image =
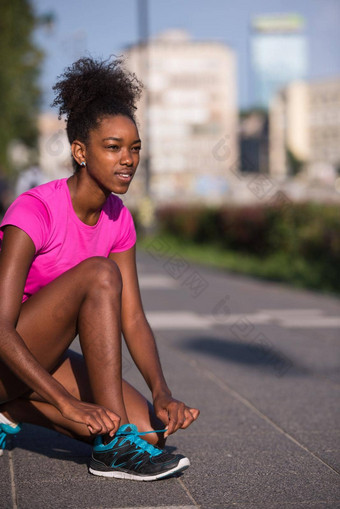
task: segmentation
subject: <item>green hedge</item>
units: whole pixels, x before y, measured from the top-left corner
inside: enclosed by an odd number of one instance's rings
[[[286,272],[289,281],[289,271],[303,272],[303,276],[296,275],[296,279],[308,279],[306,286],[340,291],[340,211],[338,206],[312,203],[298,203],[283,207],[271,205],[229,206],[214,208],[169,206],[160,208],[157,213],[159,233],[172,236],[184,243],[193,243],[198,246],[214,246],[219,250],[251,255],[259,260],[280,259],[286,264],[285,268],[281,267],[281,272]],[[276,270],[273,269],[273,278]]]
[[[284,211],[280,207],[264,206],[227,207],[215,209],[166,207],[158,210],[157,215],[160,232],[173,234],[185,241],[189,240],[201,244],[214,242],[223,247],[237,251],[263,255],[267,255],[279,250],[291,255],[299,254],[311,260],[327,259],[332,260],[336,263],[340,263],[340,212],[339,207],[332,205],[323,205],[311,203],[289,205]]]

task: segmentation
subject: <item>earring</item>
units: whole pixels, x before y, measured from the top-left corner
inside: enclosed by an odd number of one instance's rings
[[[84,162],[81,162],[81,167],[85,167],[86,166],[86,162],[82,161]]]

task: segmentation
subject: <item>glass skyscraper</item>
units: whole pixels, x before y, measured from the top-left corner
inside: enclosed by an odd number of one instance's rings
[[[251,57],[252,77],[251,82],[252,104],[257,107],[268,109],[271,100],[277,92],[291,81],[306,79],[308,61],[306,36],[304,30],[304,19],[298,15],[273,15],[256,17],[252,20],[251,29]]]

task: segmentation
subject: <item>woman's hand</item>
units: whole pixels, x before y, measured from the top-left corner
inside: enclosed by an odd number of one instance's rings
[[[182,402],[177,400],[166,394],[155,396],[153,404],[156,415],[166,426],[167,430],[164,434],[164,439],[179,429],[185,429],[194,421],[198,418],[200,411],[197,409],[189,407]]]
[[[71,396],[60,406],[59,410],[64,417],[72,421],[86,425],[91,434],[108,434],[112,437],[118,429],[120,425],[120,417],[110,410],[102,406],[81,401]]]

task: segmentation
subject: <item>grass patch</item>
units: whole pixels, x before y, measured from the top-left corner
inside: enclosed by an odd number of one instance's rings
[[[192,242],[179,240],[174,236],[163,234],[139,239],[138,246],[142,249],[157,252],[157,245],[166,245],[170,247],[164,253],[165,259],[177,253],[189,261],[199,264],[220,269],[224,269],[232,272],[256,277],[272,281],[287,283],[298,288],[307,288],[330,294],[340,295],[339,284],[334,276],[327,263],[320,261],[312,263],[307,261],[302,257],[297,256],[293,257],[281,251],[276,252],[266,257],[228,250],[224,249],[217,245],[205,244],[196,244]]]

